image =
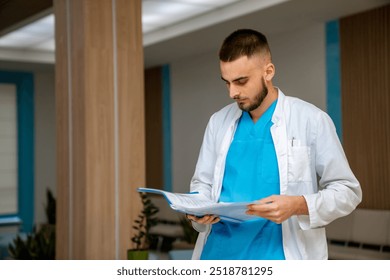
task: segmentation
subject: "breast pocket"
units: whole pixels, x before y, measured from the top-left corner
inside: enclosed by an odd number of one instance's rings
[[[289,182],[306,182],[311,181],[310,158],[310,147],[306,146],[290,146],[288,149],[288,178]]]

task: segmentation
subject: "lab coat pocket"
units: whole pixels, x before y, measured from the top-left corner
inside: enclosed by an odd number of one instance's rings
[[[311,181],[310,162],[310,147],[306,146],[290,146],[288,149],[288,178],[289,182],[304,182]]]

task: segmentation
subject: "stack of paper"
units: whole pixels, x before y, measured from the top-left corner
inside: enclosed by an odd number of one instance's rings
[[[197,193],[189,193],[185,194],[181,193],[174,193],[157,189],[149,188],[138,188],[139,193],[140,192],[159,194],[164,196],[172,209],[176,211],[197,216],[212,215],[219,216],[222,220],[226,220],[236,222],[241,222],[256,219],[260,217],[245,214],[247,210],[247,205],[254,202],[225,203],[221,202],[217,203],[206,199],[201,195]]]

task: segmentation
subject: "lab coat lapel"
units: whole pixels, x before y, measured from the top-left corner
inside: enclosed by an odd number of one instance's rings
[[[271,128],[271,133],[275,148],[277,156],[279,172],[280,186],[280,194],[286,194],[288,181],[287,182],[288,166],[288,151],[287,149],[288,141],[286,121],[285,115],[288,115],[287,111],[290,109],[286,107],[285,100],[285,96],[279,88],[278,90],[278,100],[273,117],[272,118],[273,125]]]

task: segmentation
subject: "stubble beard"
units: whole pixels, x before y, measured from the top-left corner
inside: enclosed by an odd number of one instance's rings
[[[255,96],[254,101],[247,105],[239,103],[239,99],[238,101],[238,105],[241,110],[248,112],[250,112],[256,109],[261,105],[268,93],[268,89],[265,83],[264,79],[263,78],[262,83],[263,89]]]

